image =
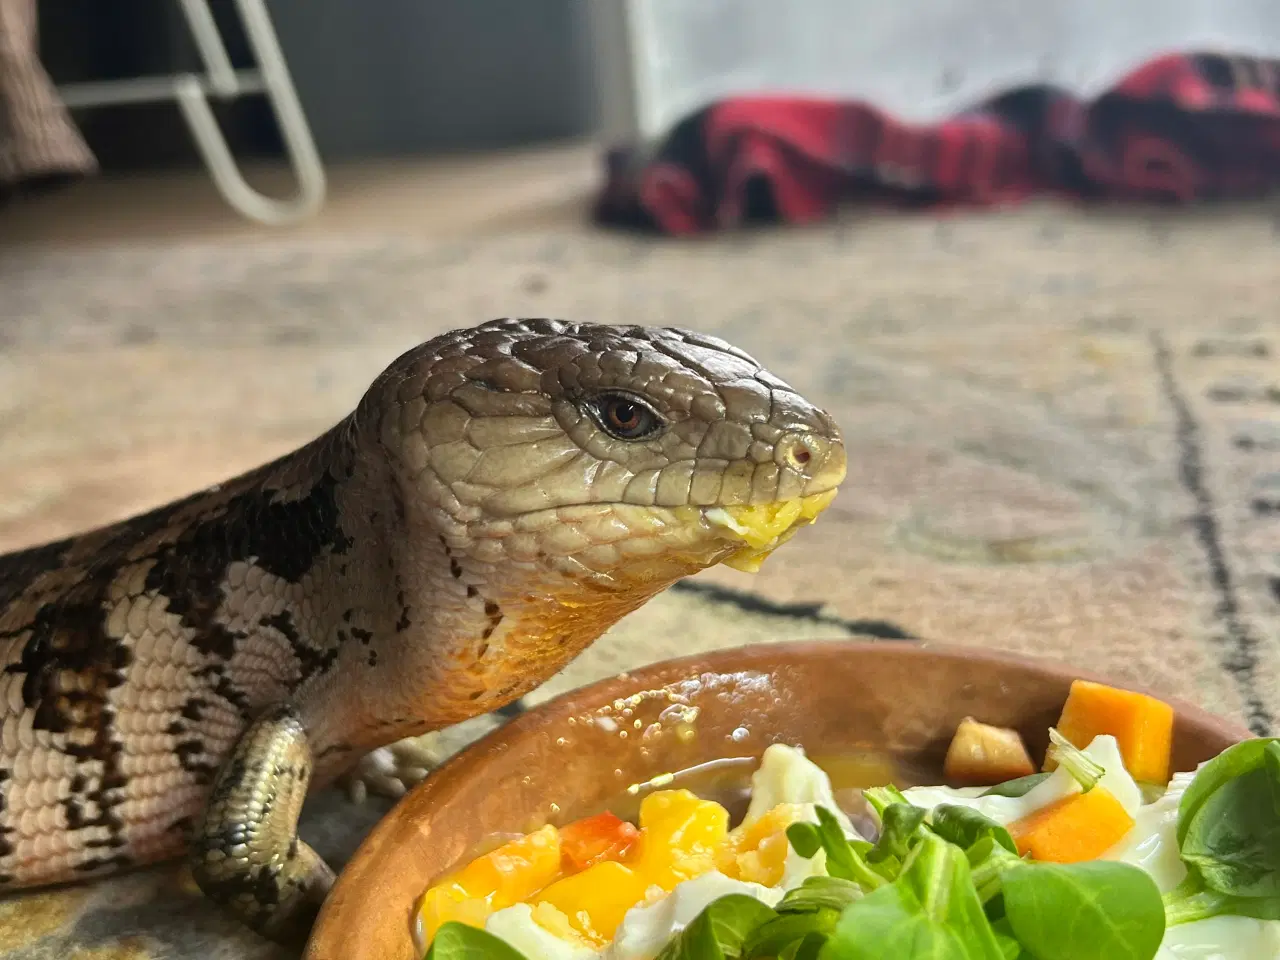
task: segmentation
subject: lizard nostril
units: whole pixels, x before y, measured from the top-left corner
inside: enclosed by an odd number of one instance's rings
[[[777,447],[777,462],[781,465],[803,473],[821,461],[824,451],[822,441],[812,436],[791,436],[784,439]]]

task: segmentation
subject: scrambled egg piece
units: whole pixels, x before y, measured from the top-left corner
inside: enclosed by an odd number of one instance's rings
[[[764,887],[773,887],[781,883],[785,875],[791,848],[785,830],[794,822],[812,822],[815,818],[810,804],[783,803],[750,824],[743,824],[731,831],[726,842],[717,853],[717,864],[720,871],[729,878],[758,884]]]
[[[751,573],[757,572],[769,554],[792,537],[799,528],[813,522],[835,497],[837,491],[831,490],[823,493],[772,504],[710,508],[704,513],[708,522],[729,531],[744,542],[745,546],[723,561],[729,567]]]

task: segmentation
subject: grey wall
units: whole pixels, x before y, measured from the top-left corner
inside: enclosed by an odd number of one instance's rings
[[[577,136],[592,131],[595,112],[585,0],[270,0],[269,9],[317,143],[325,158],[411,153],[464,147],[510,145]]]

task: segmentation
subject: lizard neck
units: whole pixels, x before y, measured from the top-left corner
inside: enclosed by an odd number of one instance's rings
[[[345,585],[384,601],[366,630],[337,629],[339,644],[334,667],[307,690],[301,705],[318,761],[317,777],[328,779],[368,751],[394,741],[448,726],[501,707],[547,681],[617,622],[673,582],[679,574],[605,584],[545,559],[522,562],[483,559],[483,552],[452,549],[425,517],[395,510],[394,502],[388,515],[404,526],[370,538],[371,549],[358,562],[371,571],[383,571],[381,582]]]

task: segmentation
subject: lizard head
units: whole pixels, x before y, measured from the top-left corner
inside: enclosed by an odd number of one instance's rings
[[[451,600],[437,605],[436,626],[485,652],[501,642],[510,665],[517,647],[541,665],[544,649],[560,650],[553,659],[568,659],[622,616],[676,580],[722,562],[748,571],[829,504],[846,473],[843,439],[833,419],[740,350],[714,337],[674,328],[624,327],[523,318],[497,321],[444,335],[400,357],[374,385],[368,405],[403,500],[406,550],[414,551],[400,566],[423,571],[417,588]]]

